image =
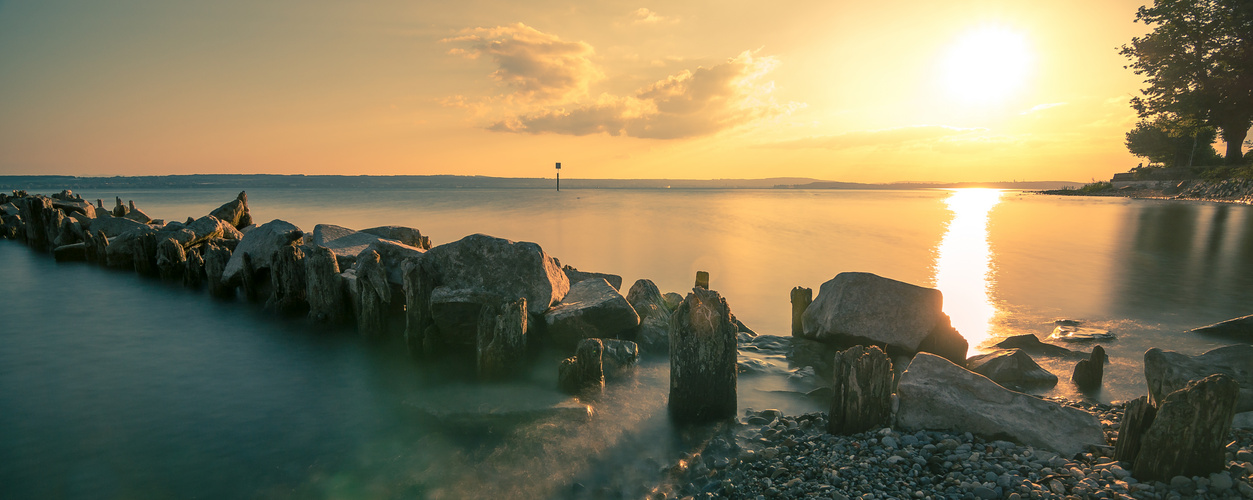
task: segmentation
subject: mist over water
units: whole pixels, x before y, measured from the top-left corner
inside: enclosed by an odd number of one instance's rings
[[[0,240],[0,271],[5,315],[0,335],[0,498],[193,498],[564,497],[573,483],[610,486],[655,480],[657,463],[679,452],[685,441],[664,416],[669,366],[662,360],[645,361],[635,382],[611,385],[596,417],[583,426],[541,419],[513,425],[448,426],[417,408],[450,403],[454,393],[476,391],[455,362],[414,363],[398,345],[366,343],[347,332],[279,318],[242,301],[211,301],[206,294],[94,266],[58,263],[15,242]],[[1196,326],[1253,313],[1253,213],[1249,207],[1166,201],[1050,197],[992,190],[845,191],[803,190],[374,190],[249,189],[251,211],[258,223],[282,218],[310,232],[318,222],[358,228],[399,224],[418,228],[438,245],[477,232],[538,243],[550,254],[579,269],[623,275],[625,289],[638,278],[652,278],[663,291],[688,292],[697,269],[711,272],[711,287],[724,295],[737,317],[759,334],[789,335],[789,290],[797,285],[816,289],[841,271],[864,271],[945,291],[945,310],[976,353],[1002,337],[1021,333],[1048,334],[1054,318],[1069,317],[1115,332],[1119,339],[1102,344],[1114,359],[1097,400],[1125,400],[1145,393],[1140,356],[1154,346],[1195,354],[1227,342],[1184,332]],[[158,219],[198,217],[236,196],[237,190],[184,189],[80,193],[87,199],[123,197]],[[778,407],[790,413],[821,410],[783,376],[741,376],[739,386],[740,409]],[[515,382],[541,394],[555,393],[556,360],[569,353],[554,353]],[[1051,394],[1081,397],[1068,382],[1074,359],[1036,358],[1062,380]]]

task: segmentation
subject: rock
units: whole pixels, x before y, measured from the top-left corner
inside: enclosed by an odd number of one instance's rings
[[[481,289],[453,289],[442,285],[431,291],[429,301],[430,317],[435,327],[429,338],[424,339],[425,348],[433,353],[450,347],[455,350],[465,350],[474,348],[479,331],[483,308],[487,305],[500,303],[509,299]]]
[[[603,279],[609,283],[615,290],[620,290],[622,283],[622,277],[617,275],[602,273],[580,271],[573,267],[566,265],[562,269],[565,274],[572,285],[578,282],[590,279],[594,279],[598,278]]]
[[[529,314],[541,314],[561,300],[570,289],[569,281],[555,260],[534,243],[512,241],[476,233],[455,242],[433,247],[420,259],[424,274],[431,279],[430,287],[447,286],[453,289],[478,289],[490,291],[504,297],[521,297],[527,299]]]
[[[660,354],[667,353],[669,349],[669,321],[670,309],[666,305],[665,300],[657,287],[651,280],[640,279],[633,284],[626,297],[628,302],[640,317],[640,324],[632,336],[643,351]]]
[[[866,273],[842,273],[821,286],[817,297],[803,315],[804,337],[835,344],[882,344],[911,352],[931,352],[947,358],[956,363],[964,363],[968,344],[952,327],[948,316],[942,312],[943,298],[939,290],[920,287]]]
[[[1074,369],[1071,380],[1081,391],[1091,391],[1100,387],[1102,383],[1103,373],[1103,367],[1108,358],[1102,346],[1097,345],[1093,349],[1090,359],[1081,360],[1077,363]]]
[[[218,238],[233,239],[238,239],[243,236],[230,224],[211,215],[208,215],[194,221],[183,227],[191,233],[191,237],[185,241],[180,241],[186,249],[187,248],[199,245],[209,240]]]
[[[204,247],[205,272],[209,288],[209,292],[212,296],[220,298],[229,298],[234,296],[235,285],[223,279],[224,270],[232,255],[229,249],[210,243]]]
[[[186,258],[182,280],[184,285],[189,288],[200,288],[203,284],[205,280],[204,260],[199,249],[190,249],[185,252]]]
[[[702,288],[709,289],[709,283],[710,277],[708,272],[704,271],[697,271],[696,275],[695,284],[694,286]]]
[[[792,307],[792,335],[796,337],[802,337],[804,334],[803,315],[813,300],[812,295],[812,289],[797,286],[791,290],[790,298]]]
[[[133,230],[114,237],[109,237],[107,246],[105,250],[106,264],[111,267],[126,269],[135,269],[134,259],[137,245],[141,245],[140,240],[144,234],[152,235],[156,233],[155,229],[146,226],[142,226]]]
[[[422,235],[418,229],[401,226],[380,226],[361,230],[361,232],[375,235],[380,237],[397,241],[405,245],[417,248],[423,250],[428,250],[432,247],[429,237]]]
[[[258,302],[264,293],[262,288],[265,284],[264,281],[268,276],[268,272],[259,270],[255,266],[252,255],[247,254],[242,254],[242,266],[238,276],[239,287],[242,292],[245,299],[251,302]]]
[[[1072,456],[1090,445],[1104,445],[1105,440],[1100,422],[1090,413],[1008,390],[983,376],[970,371],[932,354],[918,353],[898,382],[899,407],[897,415],[897,427],[908,432],[927,430],[965,431],[991,440],[1008,438],[1020,443]]]
[[[353,230],[339,226],[326,224],[319,224],[314,227],[312,245],[327,247],[339,257],[349,257],[353,260],[373,243],[383,238],[377,235]]]
[[[265,306],[283,314],[303,314],[308,310],[307,293],[307,271],[304,252],[298,247],[293,244],[279,250],[270,272],[271,294]]]
[[[92,232],[102,232],[108,237],[113,238],[139,228],[145,228],[148,226],[129,219],[112,217],[102,217],[93,220],[88,227]]]
[[[591,407],[550,388],[539,388],[529,384],[440,384],[435,387],[425,387],[403,403],[408,407],[413,408],[420,417],[438,424],[479,433],[483,432],[482,428],[515,428],[522,424],[538,420],[559,422],[584,423],[591,419],[593,412]]]
[[[132,245],[132,263],[136,272],[141,275],[148,276],[159,276],[159,271],[157,264],[157,247],[159,242],[156,231],[140,234],[134,241]]]
[[[638,279],[632,286],[626,296],[628,302],[635,310],[650,309],[646,306],[653,305],[658,306],[664,310],[665,306],[664,300],[661,293],[655,283],[647,279]],[[640,312],[641,319],[646,317],[644,313]]]
[[[167,238],[160,241],[157,246],[156,261],[156,266],[163,281],[172,282],[182,281],[186,272],[187,256],[183,246],[175,240],[171,238]]]
[[[608,339],[602,339],[603,348],[602,361],[604,375],[607,381],[625,379],[634,376],[639,358],[639,349],[636,343],[628,340]]]
[[[1069,356],[1083,354],[1083,353],[1055,345],[1041,342],[1037,336],[1032,334],[1025,334],[1008,337],[993,346],[1002,349],[1020,349],[1032,355],[1063,356]]]
[[[324,246],[314,246],[305,257],[306,273],[306,297],[309,307],[309,317],[316,321],[333,324],[345,323],[351,319],[351,311],[344,283],[334,252]]]
[[[604,388],[604,378],[602,364],[603,345],[600,339],[590,338],[579,342],[574,356],[563,360],[559,368],[558,384],[560,390],[569,394],[593,398],[600,395]]]
[[[357,261],[355,269],[355,315],[357,319],[358,331],[360,335],[372,338],[379,338],[387,334],[387,315],[391,297],[391,287],[386,278],[386,274],[382,267],[377,253],[367,250]]]
[[[670,318],[670,388],[668,404],[670,417],[679,423],[699,423],[730,418],[735,415],[737,406],[737,336],[730,309],[725,300],[717,292],[696,286]]]
[[[140,209],[134,208],[134,202],[130,201],[130,206],[123,218],[129,219],[137,222],[146,224],[152,221],[153,219]]]
[[[1190,383],[1182,389],[1170,393],[1158,407],[1156,416],[1141,439],[1140,449],[1133,464],[1133,475],[1140,480],[1164,480],[1176,475],[1203,476],[1223,470],[1225,462],[1225,447],[1238,395],[1239,383],[1227,374],[1215,374]]]
[[[479,377],[483,379],[502,379],[516,376],[525,358],[527,343],[528,315],[524,297],[514,300],[485,304],[482,308],[478,325],[476,348],[476,366]]]
[[[1253,341],[1253,315],[1249,315],[1220,322],[1191,330],[1192,332],[1219,335],[1238,338],[1246,342]]]
[[[107,252],[109,244],[109,238],[102,232],[96,232],[91,242],[95,245],[94,256],[94,262],[104,265],[108,264],[107,256]]]
[[[434,340],[438,335],[430,308],[430,299],[435,287],[435,279],[429,266],[423,266],[420,259],[410,259],[403,262],[401,267],[402,277],[402,289],[405,299],[405,321],[404,339],[410,355],[416,357],[430,352],[435,347]],[[426,342],[430,332],[431,343]]]
[[[677,309],[684,299],[683,295],[673,292],[667,292],[663,294],[663,300],[667,309],[671,312]]]
[[[243,256],[249,255],[257,271],[268,270],[274,262],[275,257],[280,250],[293,243],[300,244],[303,240],[303,232],[297,227],[285,221],[276,219],[247,232],[237,245],[222,275],[222,279],[228,282],[234,282],[240,279],[239,275],[243,267]],[[229,223],[231,219],[221,219]]]
[[[214,217],[228,223],[237,229],[242,229],[254,223],[248,209],[246,193],[242,191],[235,200],[224,204],[210,213]]]
[[[572,346],[585,338],[611,338],[637,327],[640,321],[639,316],[624,297],[605,280],[597,278],[578,282],[571,286],[567,295],[544,315],[547,339],[554,345],[563,346]]]
[[[828,417],[828,431],[833,434],[842,435],[860,433],[884,426],[889,423],[893,376],[891,362],[883,351],[877,347],[856,346],[835,354],[832,383],[833,398]]]
[[[1209,375],[1223,373],[1233,377],[1239,383],[1239,397],[1236,404],[1236,412],[1253,411],[1253,345],[1239,344],[1214,349],[1197,356],[1188,356],[1180,353],[1153,348],[1147,351],[1144,358],[1144,371],[1148,386],[1151,402],[1158,407],[1165,396],[1186,386],[1190,381],[1199,380]]]
[[[111,212],[112,216],[115,217],[120,218],[126,215],[127,211],[127,207],[122,202],[121,197],[115,197],[116,202],[114,207]]]
[[[1133,463],[1140,450],[1142,438],[1145,432],[1151,426],[1156,415],[1156,409],[1150,402],[1147,396],[1143,396],[1135,400],[1127,401],[1120,424],[1115,450],[1114,458],[1120,462]]]
[[[40,196],[19,199],[18,204],[21,220],[24,221],[25,237],[26,244],[37,251],[45,251],[52,242],[46,227],[48,218],[53,210],[50,199]]]
[[[796,366],[809,366],[814,368],[819,377],[830,380],[833,374],[833,360],[835,355],[839,350],[826,343],[799,337],[793,337],[787,356],[789,362]]]
[[[990,353],[974,356],[967,360],[966,365],[968,369],[985,376],[1003,386],[1013,389],[1029,387],[1052,387],[1056,385],[1058,380],[1057,376],[1039,366],[1027,353],[1019,349],[1010,349],[994,351]]]
[[[57,262],[78,261],[86,261],[86,243],[75,243],[56,247],[53,252],[54,258]]]
[[[402,266],[405,260],[421,258],[424,253],[424,250],[391,240],[381,239],[370,244],[365,251],[372,251],[378,254],[388,282],[398,286],[403,285]]]

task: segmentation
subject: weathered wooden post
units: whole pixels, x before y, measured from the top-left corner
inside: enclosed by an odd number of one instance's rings
[[[803,335],[803,315],[813,300],[812,289],[797,286],[791,291],[792,319],[792,336],[799,337]]]
[[[833,434],[853,434],[870,430],[888,424],[892,387],[892,362],[878,346],[856,346],[835,354],[832,385],[834,393],[828,419],[828,431]]]
[[[670,373],[669,412],[673,420],[682,423],[698,423],[733,417],[737,408],[737,329],[726,301],[717,292],[696,286],[670,318]]]
[[[709,285],[710,277],[708,272],[704,271],[697,271],[696,276],[695,283],[695,287],[703,288],[709,290]]]
[[[560,177],[561,163],[557,161],[556,166],[556,189],[559,193],[560,189]]]

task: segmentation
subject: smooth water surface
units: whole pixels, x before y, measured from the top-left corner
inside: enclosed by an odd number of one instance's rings
[[[635,382],[613,385],[590,424],[543,420],[500,426],[451,426],[416,409],[489,389],[463,379],[464,366],[416,364],[392,345],[367,343],[346,332],[278,318],[244,302],[211,300],[203,293],[85,264],[59,264],[14,242],[0,241],[4,320],[0,325],[0,498],[214,498],[561,497],[580,491],[574,483],[631,492],[629,482],[653,479],[656,464],[677,453],[682,441],[664,417],[668,364],[647,361]],[[579,269],[623,275],[625,289],[638,278],[653,279],[663,291],[687,292],[698,269],[711,272],[711,287],[724,295],[737,317],[760,334],[789,335],[791,287],[818,287],[841,271],[863,271],[944,290],[946,311],[977,352],[1004,336],[1023,333],[1047,334],[1055,317],[1075,318],[1115,332],[1120,338],[1103,344],[1114,359],[1097,400],[1127,399],[1145,393],[1140,356],[1154,345],[1195,355],[1226,341],[1184,332],[1191,328],[1253,312],[1253,207],[1190,202],[1054,197],[990,190],[843,191],[833,190],[570,190],[559,192],[523,189],[333,191],[296,189],[249,190],[250,209],[259,223],[280,217],[310,232],[318,222],[357,228],[394,224],[417,227],[437,245],[477,232],[540,243],[548,253]],[[215,189],[82,193],[87,199],[123,197],[157,218],[178,219],[206,214],[238,193]],[[740,407],[780,407],[790,412],[819,410],[782,377],[741,376]],[[541,364],[498,393],[553,392],[556,353],[551,366]],[[1074,359],[1037,358],[1062,380],[1051,394],[1079,397],[1068,381]]]

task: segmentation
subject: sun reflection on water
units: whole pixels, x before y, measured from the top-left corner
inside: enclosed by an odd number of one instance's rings
[[[934,284],[944,294],[944,310],[950,317],[953,325],[969,342],[968,355],[978,350],[978,346],[989,338],[991,321],[998,312],[990,297],[992,263],[987,230],[990,211],[999,203],[1003,191],[995,189],[955,189],[945,202],[953,217],[937,249],[934,274]]]

